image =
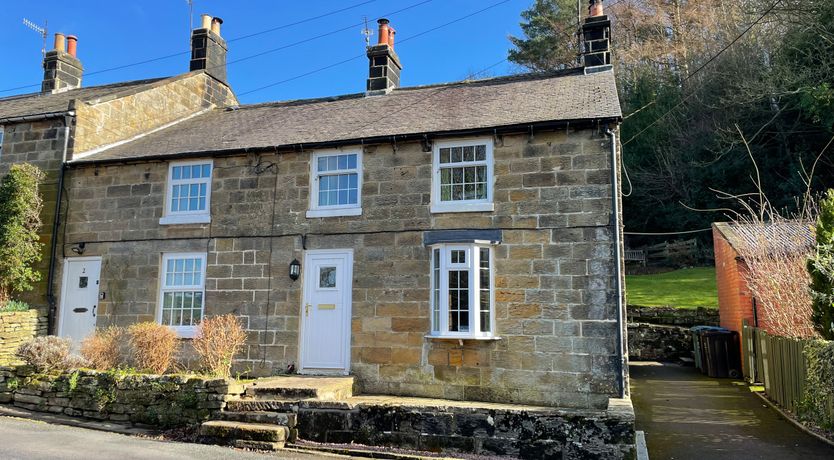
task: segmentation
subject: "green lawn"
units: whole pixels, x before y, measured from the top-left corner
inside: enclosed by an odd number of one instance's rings
[[[672,306],[682,308],[709,307],[717,308],[717,293],[714,267],[698,267],[676,270],[671,272],[649,275],[626,275],[627,302],[631,305],[650,306]]]

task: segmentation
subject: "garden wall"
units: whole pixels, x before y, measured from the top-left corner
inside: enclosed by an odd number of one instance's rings
[[[346,402],[305,402],[297,406],[298,436],[307,441],[346,444],[354,443],[379,446],[388,446],[437,452],[458,452],[489,456],[509,456],[528,459],[561,458],[632,459],[635,455],[634,411],[629,399],[611,399],[607,409],[594,411],[582,410],[555,410],[525,406],[511,406],[500,404],[441,405],[429,406],[406,399],[399,403],[392,402],[384,403],[367,401],[354,404]]]
[[[629,305],[627,310],[628,324],[628,341],[629,359],[636,361],[656,361],[677,362],[681,357],[692,358],[692,338],[690,328],[697,325],[719,326],[719,309],[701,307],[694,309],[686,309],[671,307],[649,307]]]
[[[34,337],[38,334],[39,319],[37,310],[32,309],[27,311],[9,312],[0,312],[0,365],[8,364],[15,360],[15,354],[19,346],[24,342]]]
[[[683,357],[692,358],[693,347],[691,331],[685,327],[661,325],[642,323],[628,323],[628,332],[629,358],[633,361],[655,361],[674,362]]]
[[[670,307],[650,307],[630,305],[627,308],[628,323],[643,323],[687,327],[702,325],[718,326],[720,321],[719,316],[719,310],[716,308],[707,308],[701,307],[694,309],[690,309]]]
[[[229,380],[180,375],[156,376],[85,370],[69,371],[58,374],[47,375],[35,373],[30,366],[0,367],[0,403],[10,404],[30,410],[64,414],[69,416],[136,424],[165,428],[196,424],[208,419],[225,407],[227,401],[238,398],[244,390],[243,386]]]

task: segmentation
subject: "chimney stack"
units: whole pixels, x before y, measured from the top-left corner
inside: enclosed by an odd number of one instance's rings
[[[379,25],[378,41],[376,45],[368,47],[367,54],[369,61],[369,77],[367,81],[366,95],[371,96],[388,94],[399,85],[402,66],[397,55],[394,51],[394,45],[396,30],[390,26],[388,19],[382,18],[377,21]]]
[[[227,83],[226,66],[227,46],[225,41],[220,35],[220,26],[223,22],[222,19],[205,14],[201,15],[201,27],[192,31],[191,40],[191,53],[190,70],[205,70],[207,74],[222,82]]]
[[[83,69],[81,63],[77,58],[77,37],[73,35],[65,36],[61,33],[56,33],[54,39],[54,48],[46,53],[43,62],[44,74],[41,91],[45,93],[52,92],[52,93],[64,91],[80,87],[82,79]]]
[[[582,26],[583,46],[582,54],[585,73],[607,70],[611,68],[610,44],[610,19],[604,14],[602,0],[589,0],[589,5],[588,16],[585,20]]]

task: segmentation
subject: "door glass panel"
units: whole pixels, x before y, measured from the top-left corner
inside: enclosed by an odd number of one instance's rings
[[[87,288],[88,284],[88,277],[84,276],[80,277],[79,278],[79,288],[82,289]]]
[[[319,288],[336,288],[336,267],[320,267],[319,282]]]

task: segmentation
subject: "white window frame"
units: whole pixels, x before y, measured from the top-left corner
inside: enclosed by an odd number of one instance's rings
[[[494,212],[494,204],[493,200],[495,183],[494,176],[494,165],[493,152],[494,144],[492,138],[472,138],[452,141],[439,141],[434,143],[432,157],[432,170],[431,213],[463,212]],[[443,167],[460,167],[486,165],[487,171],[486,183],[487,187],[487,199],[476,200],[441,201],[440,149],[445,148],[461,147],[474,145],[486,145],[486,157],[484,161],[454,163],[444,164]]]
[[[430,250],[430,331],[426,337],[438,339],[496,340],[501,338],[496,336],[495,329],[495,258],[492,244],[478,242],[476,243],[441,243],[429,246]],[[448,319],[449,315],[448,272],[457,269],[469,269],[469,322],[470,330],[466,332],[449,331]],[[484,332],[480,331],[480,297],[481,293],[480,278],[480,252],[482,248],[489,249],[490,265],[490,300],[489,304],[490,318],[489,331]],[[434,292],[436,287],[434,273],[434,256],[435,250],[439,250],[440,258],[440,300],[439,325],[435,324],[434,312],[435,308]],[[452,250],[462,250],[466,251],[466,264],[452,264],[450,260]]]
[[[361,149],[356,149],[344,150],[334,149],[314,153],[311,157],[309,173],[310,177],[310,190],[309,207],[306,213],[306,218],[348,216],[357,216],[362,215],[363,158]],[[347,173],[357,173],[357,203],[353,204],[321,206],[318,204],[320,176],[325,175],[329,175],[346,174]],[[333,171],[321,174],[317,170],[318,159],[321,157],[337,155],[350,155],[352,154],[357,155],[357,165],[355,169],[348,169]]]
[[[0,125],[0,156],[2,156],[3,150],[4,134],[5,126],[1,124]]]
[[[163,309],[164,301],[163,299],[166,292],[173,292],[184,291],[201,292],[203,301],[201,318],[205,317],[206,304],[205,281],[207,269],[206,261],[208,254],[200,252],[184,252],[182,253],[162,253],[159,280],[158,299],[156,317],[156,322],[162,324]],[[201,259],[202,273],[200,284],[196,285],[170,287],[166,287],[165,281],[167,262],[172,259],[187,259]],[[195,324],[190,326],[168,326],[181,338],[195,338],[198,328]]]
[[[211,204],[212,180],[214,172],[213,159],[205,159],[203,160],[179,161],[170,163],[168,172],[163,217],[161,217],[159,223],[163,225],[192,224],[205,224],[211,222]],[[171,202],[174,185],[181,185],[187,183],[206,183],[206,209],[195,211],[171,211]],[[202,178],[199,180],[187,179],[173,180],[173,168],[181,166],[193,166],[198,165],[209,164],[211,168],[211,175],[207,178]]]

